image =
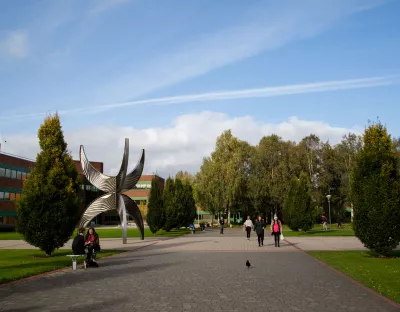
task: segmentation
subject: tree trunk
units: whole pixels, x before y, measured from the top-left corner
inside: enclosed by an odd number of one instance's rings
[[[230,223],[230,217],[231,213],[230,208],[228,203],[227,208],[227,224],[229,227]]]

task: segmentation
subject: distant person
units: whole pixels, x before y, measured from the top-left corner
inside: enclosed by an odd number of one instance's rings
[[[337,220],[338,226],[337,227],[341,229],[343,228],[342,225],[342,221],[341,217],[338,217]]]
[[[255,224],[254,229],[257,235],[258,239],[258,243],[259,247],[263,246],[264,236],[264,231],[265,225],[264,221],[263,221],[261,216],[259,216],[257,221]]]
[[[223,217],[221,217],[219,222],[220,226],[220,234],[223,234],[224,226],[224,221]]]
[[[248,216],[246,221],[244,222],[245,230],[246,228],[247,239],[250,240],[251,232],[251,231],[253,227],[253,223],[250,218],[250,216]]]
[[[277,218],[279,217],[275,216],[274,219],[271,224],[271,235],[274,235],[275,245],[275,247],[280,247],[280,236],[282,232],[282,226],[281,221]]]
[[[326,225],[327,219],[325,215],[323,215],[321,219],[322,219],[323,229],[325,231],[327,231],[327,223]]]

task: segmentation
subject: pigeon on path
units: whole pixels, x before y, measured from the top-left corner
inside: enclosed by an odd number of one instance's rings
[[[248,268],[249,269],[251,265],[249,261],[247,259],[246,264],[246,265]]]

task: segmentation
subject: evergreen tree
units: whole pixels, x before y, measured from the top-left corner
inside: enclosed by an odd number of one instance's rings
[[[169,231],[178,225],[177,213],[176,208],[175,185],[174,181],[170,176],[166,181],[163,196],[163,200],[165,215],[165,221],[164,230]]]
[[[23,184],[23,196],[18,203],[18,214],[17,231],[22,234],[26,242],[41,249],[48,255],[65,244],[72,235],[80,216],[80,200],[78,196],[81,182],[73,160],[67,150],[67,144],[64,139],[58,114],[46,117],[38,132],[39,143],[41,151],[36,158],[36,164],[29,177]]]
[[[175,179],[175,186],[174,190],[176,219],[176,222],[174,226],[178,229],[183,226],[187,226],[186,221],[186,197],[184,185],[180,179]]]
[[[193,189],[191,185],[187,183],[183,183],[184,199],[184,220],[183,224],[180,225],[185,227],[192,223],[193,223],[196,218],[197,213],[195,201],[193,193]]]
[[[313,228],[313,221],[315,217],[315,210],[311,204],[311,190],[310,185],[307,174],[302,171],[298,180],[295,176],[291,179],[288,193],[284,203],[284,218],[285,222],[293,231],[297,231],[300,229],[305,232]]]
[[[159,180],[156,176],[152,181],[151,185],[151,189],[149,198],[147,216],[147,223],[152,233],[154,234],[164,227],[165,223],[165,214],[163,204],[161,189],[159,184]]]
[[[400,241],[400,182],[398,168],[398,160],[393,149],[392,142],[386,128],[381,123],[377,123],[370,126],[365,130],[363,138],[363,146],[358,154],[356,158],[356,163],[351,176],[351,197],[353,201],[354,216],[353,223],[355,234],[366,247],[380,254],[386,254],[397,246]]]

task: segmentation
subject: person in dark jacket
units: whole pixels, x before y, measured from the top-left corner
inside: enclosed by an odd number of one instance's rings
[[[220,234],[223,234],[224,226],[224,220],[222,216],[220,219],[220,223],[219,221],[220,225]]]
[[[85,242],[84,233],[85,229],[84,228],[80,228],[79,227],[77,236],[74,239],[72,245],[72,249],[74,254],[77,255],[84,255],[85,253]]]
[[[257,222],[255,223],[254,230],[256,232],[258,239],[258,243],[259,247],[263,246],[264,237],[264,233],[265,225],[264,221],[263,221],[261,216],[259,216]]]

